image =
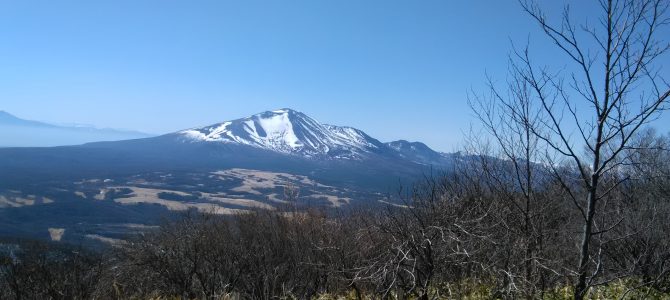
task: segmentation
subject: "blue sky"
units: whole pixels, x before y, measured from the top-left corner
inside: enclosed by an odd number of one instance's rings
[[[226,1],[126,0],[102,1],[0,1],[0,108],[23,118],[58,123],[77,123],[161,133],[233,119],[276,108],[289,107],[304,112],[322,122],[356,127],[383,141],[399,139],[419,140],[438,150],[455,150],[473,119],[465,101],[468,89],[482,90],[486,73],[504,81],[511,40],[522,45],[530,38],[532,50],[545,60],[559,56],[514,0],[363,1],[357,0]],[[545,4],[551,16],[561,10],[557,0]],[[591,13],[588,8],[579,7],[579,1],[573,1],[581,18]]]

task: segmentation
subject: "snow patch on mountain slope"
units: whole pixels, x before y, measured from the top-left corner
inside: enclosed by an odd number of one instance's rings
[[[237,143],[270,150],[283,153],[298,154],[309,157],[318,156],[329,156],[335,158],[358,158],[386,147],[382,143],[355,128],[322,124],[302,113],[289,109],[281,109],[257,114],[250,117],[199,128],[190,129],[176,133],[191,141],[198,141],[232,143]]]

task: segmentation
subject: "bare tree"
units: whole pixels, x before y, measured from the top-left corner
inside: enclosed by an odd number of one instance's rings
[[[570,198],[582,223],[574,271],[574,298],[582,299],[601,274],[604,260],[601,239],[618,224],[606,220],[604,224],[597,215],[604,209],[613,190],[628,179],[619,173],[633,138],[639,130],[658,117],[659,113],[666,109],[670,86],[660,73],[661,69],[654,62],[669,49],[668,42],[658,39],[668,22],[668,0],[599,0],[601,16],[597,25],[585,24],[579,26],[572,23],[569,7],[565,8],[560,24],[552,24],[538,5],[532,0],[520,0],[521,6],[539,25],[551,42],[563,52],[571,65],[561,71],[553,73],[546,67],[540,67],[534,64],[528,49],[514,52],[511,73],[520,86],[528,87],[529,95],[522,95],[539,106],[538,116],[533,118],[533,124],[527,124],[527,118],[511,118],[511,123],[526,125],[546,150],[547,164]],[[574,166],[574,172],[565,172],[558,167],[562,162]]]
[[[463,279],[474,274],[473,270],[487,264],[481,262],[494,255],[487,234],[491,224],[488,217],[493,202],[464,190],[471,188],[468,175],[459,173],[451,173],[445,176],[427,177],[412,188],[407,195],[400,194],[404,204],[388,205],[381,214],[372,219],[372,226],[363,228],[367,238],[373,242],[373,248],[365,259],[360,273],[375,286],[378,294],[387,297],[427,299],[439,299],[445,296],[452,298],[464,297],[464,293],[454,289],[455,285],[463,284]]]
[[[75,248],[35,241],[24,241],[16,244],[15,252],[10,255],[0,255],[0,298],[5,299],[87,299],[92,298],[101,274],[100,256],[80,248]]]
[[[640,279],[636,284],[630,287],[624,296],[634,293],[636,288],[651,287],[664,293],[670,293],[670,241],[667,237],[667,233],[670,228],[670,221],[667,217],[670,213],[670,136],[658,136],[654,130],[649,129],[643,131],[633,140],[631,149],[626,151],[626,157],[631,158],[625,164],[624,172],[630,180],[619,189],[626,200],[622,204],[626,216],[617,230],[621,236],[631,236],[627,243],[613,243],[605,248],[616,258],[612,263],[621,265],[621,269],[627,270],[628,275],[632,273]]]
[[[538,255],[544,244],[546,233],[543,224],[547,222],[547,209],[555,198],[543,197],[542,189],[547,185],[547,179],[540,164],[543,160],[543,154],[538,144],[540,140],[535,133],[541,121],[542,111],[538,105],[532,101],[532,91],[529,84],[517,73],[513,73],[507,83],[507,94],[501,94],[490,77],[486,80],[490,94],[469,93],[468,103],[490,137],[483,139],[476,133],[471,133],[467,138],[466,151],[477,158],[475,168],[481,171],[489,191],[494,195],[491,200],[499,202],[500,208],[495,215],[505,234],[499,236],[506,241],[500,241],[502,247],[522,248],[522,254],[510,248],[500,271],[503,275],[507,293],[515,293],[519,291],[528,298],[534,298],[537,289],[541,291],[546,283],[545,272],[540,271],[540,266],[547,268],[546,263],[541,263],[542,258]],[[516,66],[512,60],[511,65]]]

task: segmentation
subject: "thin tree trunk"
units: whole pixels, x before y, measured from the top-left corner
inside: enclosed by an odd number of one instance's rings
[[[578,271],[578,280],[575,287],[574,296],[576,300],[582,300],[586,294],[588,288],[586,285],[589,257],[590,244],[592,235],[592,229],[595,212],[595,206],[597,198],[596,189],[598,178],[595,174],[592,178],[592,186],[589,191],[587,199],[588,204],[586,214],[586,218],[583,231],[580,251]]]

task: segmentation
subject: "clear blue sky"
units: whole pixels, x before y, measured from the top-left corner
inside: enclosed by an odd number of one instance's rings
[[[354,126],[383,141],[399,139],[419,140],[438,150],[453,151],[473,119],[466,102],[466,93],[470,88],[481,89],[486,72],[504,81],[511,40],[523,45],[529,36],[534,51],[548,59],[556,53],[514,0],[363,1],[359,0],[223,1],[160,0],[68,1],[0,0],[0,108],[23,118],[58,123],[77,123],[161,133],[242,117],[258,112],[283,107],[295,108],[325,123]],[[558,1],[551,1],[548,7],[551,14],[560,12]],[[590,13],[587,9],[578,13],[586,16]]]

